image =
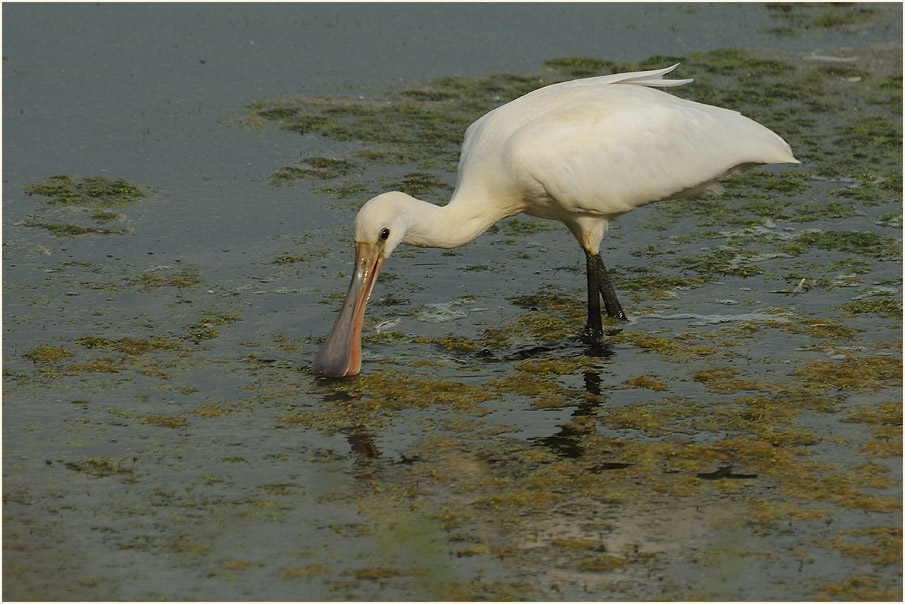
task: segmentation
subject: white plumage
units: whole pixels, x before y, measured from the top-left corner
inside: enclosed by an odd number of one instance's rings
[[[676,66],[663,69],[602,76],[560,83],[541,88],[487,113],[466,130],[455,193],[447,206],[436,206],[397,192],[381,194],[362,206],[355,223],[356,269],[343,308],[311,369],[330,376],[356,375],[360,370],[360,333],[366,304],[382,264],[399,243],[448,248],[467,244],[503,218],[520,213],[562,221],[576,237],[587,255],[588,293],[588,322],[583,335],[593,342],[601,337],[600,296],[610,316],[625,318],[598,252],[609,222],[618,215],[654,201],[699,194],[719,180],[759,164],[797,163],[788,144],[772,131],[734,111],[685,100],[655,89],[683,85],[692,80],[663,80]]]

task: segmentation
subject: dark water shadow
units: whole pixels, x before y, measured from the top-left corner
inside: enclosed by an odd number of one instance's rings
[[[614,348],[605,341],[589,343],[578,336],[558,342],[525,346],[500,353],[485,348],[467,355],[488,362],[509,362],[562,355],[603,359],[609,359],[615,355]],[[579,429],[570,421],[562,425],[557,432],[549,436],[532,439],[535,444],[547,447],[563,458],[577,459],[584,455],[582,440],[588,428]],[[356,465],[369,465],[381,456],[378,435],[368,426],[362,424],[342,431],[350,446],[350,453],[356,457]],[[604,402],[604,393],[607,388],[604,378],[599,371],[587,370],[582,375],[585,391],[594,396],[583,399],[572,412],[570,418],[596,417],[598,408]],[[358,377],[348,377],[336,378],[310,374],[324,404],[352,403],[356,398],[333,387]],[[632,464],[616,463],[604,463],[600,469],[605,470],[622,468]],[[310,373],[307,365],[303,365],[298,370]],[[404,463],[410,461],[403,458]]]
[[[382,455],[375,441],[376,436],[372,431],[360,426],[343,431],[351,447],[352,453],[362,460],[375,459]]]
[[[593,427],[597,427],[596,417],[599,409],[605,400],[603,393],[606,387],[600,372],[590,370],[584,372],[583,377],[585,391],[594,396],[583,399],[572,412],[569,421],[561,425],[559,431],[549,436],[532,439],[536,445],[546,447],[560,457],[570,459],[581,459],[585,454],[584,438],[588,433],[588,423],[570,421],[581,418],[594,418]],[[625,468],[632,464],[612,462],[600,464],[594,469],[601,471]],[[606,346],[599,346],[595,351],[598,356],[607,357],[612,355],[612,351]]]

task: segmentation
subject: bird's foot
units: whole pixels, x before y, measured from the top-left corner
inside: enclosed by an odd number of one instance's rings
[[[603,331],[602,327],[587,325],[582,332],[580,338],[582,342],[591,346],[598,345],[601,343],[603,336]]]
[[[626,324],[630,322],[629,318],[627,316],[621,308],[616,312],[610,315],[608,312],[608,317],[622,324]]]

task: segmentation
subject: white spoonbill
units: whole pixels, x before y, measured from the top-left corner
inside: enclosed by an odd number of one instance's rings
[[[355,267],[346,299],[327,339],[313,361],[312,371],[334,377],[358,375],[361,367],[361,331],[366,305],[383,264],[400,243],[429,247],[452,248],[471,242],[499,220],[520,213],[561,221],[569,228],[585,252],[587,264],[588,315],[583,337],[593,341],[602,337],[601,296],[608,316],[626,320],[598,250],[609,223],[619,215],[654,201],[700,194],[721,179],[760,164],[797,163],[788,144],[779,135],[736,112],[679,98],[653,88],[678,86],[693,81],[663,79],[676,65],[664,69],[608,75],[559,83],[535,90],[487,113],[467,128],[459,162],[457,187],[448,205],[436,206],[400,192],[387,192],[371,199],[360,210],[355,221]]]

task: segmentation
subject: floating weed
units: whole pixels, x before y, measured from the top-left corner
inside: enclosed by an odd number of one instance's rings
[[[851,601],[898,601],[901,597],[901,590],[891,589],[883,590],[878,579],[867,575],[858,575],[843,579],[837,582],[830,583],[819,589],[815,599],[825,599]]]
[[[437,191],[452,191],[453,187],[449,185],[446,181],[432,174],[421,172],[416,172],[405,174],[401,180],[388,186],[388,188],[401,191],[416,197],[434,194]]]
[[[293,264],[301,262],[306,262],[310,259],[305,256],[296,253],[286,252],[278,256],[273,260],[273,264],[286,265]]]
[[[162,288],[170,287],[183,288],[191,288],[200,284],[201,280],[196,269],[188,268],[180,268],[169,266],[161,266],[150,270],[129,279],[129,283],[139,286],[143,291],[153,291]]]
[[[798,318],[792,321],[775,321],[767,322],[768,326],[788,333],[801,334],[820,339],[838,341],[849,341],[864,331],[841,323],[817,319],[803,318]]]
[[[164,337],[145,339],[136,339],[128,337],[124,337],[118,340],[88,336],[77,339],[78,343],[87,348],[114,351],[130,356],[134,356],[163,351],[175,351],[182,350],[183,346],[174,340]]]
[[[690,53],[686,58],[688,63],[709,73],[735,76],[740,73],[756,73],[763,78],[769,75],[778,76],[793,70],[793,66],[781,60],[763,57],[741,49],[733,48],[717,49],[711,51]]]
[[[641,300],[647,297],[655,299],[674,299],[676,291],[691,289],[705,285],[713,280],[713,277],[692,277],[657,275],[651,275],[647,269],[639,269],[640,276],[636,278],[629,278],[619,271],[610,271],[613,280],[619,290],[638,292]]]
[[[79,375],[87,373],[108,373],[112,374],[119,373],[124,369],[123,364],[115,359],[105,357],[89,362],[69,365],[65,369],[66,375]]]
[[[327,567],[320,564],[313,564],[302,567],[287,569],[281,572],[279,576],[284,580],[291,580],[325,574],[327,571]]]
[[[190,338],[196,342],[203,340],[212,339],[220,335],[219,327],[225,327],[240,320],[240,316],[236,313],[232,313],[211,310],[203,312],[200,319],[186,327]]]
[[[864,423],[869,425],[874,436],[878,440],[862,444],[860,448],[864,454],[873,457],[893,457],[902,455],[902,404],[889,402],[877,406],[863,407],[849,411],[844,421],[856,423]]]
[[[517,332],[523,334],[529,338],[542,341],[556,341],[568,337],[574,333],[576,321],[572,321],[542,312],[530,312],[517,315],[515,321]]]
[[[841,145],[848,145],[850,149],[858,149],[854,153],[868,152],[889,147],[902,145],[902,124],[894,122],[882,116],[867,116],[847,124],[840,129],[840,134],[835,143]]]
[[[270,179],[270,183],[277,186],[286,185],[298,180],[307,179],[317,179],[326,180],[338,178],[347,175],[353,170],[354,166],[350,161],[344,158],[311,157],[304,160],[305,166],[288,166],[280,168]]]
[[[896,179],[900,179],[901,175],[891,175],[880,179],[868,174],[866,178],[852,185],[831,190],[829,195],[840,197],[846,197],[856,201],[866,206],[874,206],[889,203],[895,203],[902,198],[902,191]]]
[[[148,197],[149,189],[122,180],[99,178],[86,178],[77,180],[65,175],[49,177],[44,183],[25,186],[25,192],[29,195],[39,195],[47,198],[46,212],[61,218],[69,218],[74,214],[81,215],[95,222],[103,224],[125,220],[123,215],[110,209],[125,207]],[[19,226],[43,229],[56,236],[65,237],[77,237],[89,235],[123,235],[131,230],[126,227],[95,226],[62,221],[41,220],[36,217],[15,224]]]
[[[857,216],[858,212],[852,203],[847,203],[822,200],[818,202],[803,202],[794,206],[794,215],[790,216],[789,220],[800,222],[810,222],[814,221]]]
[[[371,189],[363,185],[355,183],[349,183],[349,184],[333,186],[322,187],[314,191],[319,194],[327,194],[333,197],[341,199],[357,198],[366,193]]]
[[[798,37],[804,35],[815,35],[825,30],[851,30],[868,24],[876,18],[876,10],[865,5],[860,5],[837,3],[825,5],[777,2],[765,4],[773,19],[782,24],[763,32],[779,37]]]
[[[594,367],[595,363],[593,358],[582,357],[584,358],[560,359],[532,359],[519,364],[514,368],[518,371],[531,374],[556,375],[572,375],[583,370]]]
[[[96,457],[94,458],[84,458],[76,461],[68,462],[64,464],[68,469],[93,476],[98,477],[105,477],[115,475],[133,475],[135,459],[126,459],[116,460],[112,458],[102,457]]]
[[[872,314],[886,318],[896,318],[901,320],[903,311],[903,308],[901,299],[884,298],[873,300],[857,300],[835,308],[849,315],[868,314]]]
[[[504,379],[492,381],[486,385],[498,393],[529,397],[536,399],[533,405],[547,408],[567,406],[572,403],[571,399],[562,396],[563,388],[553,380],[543,379],[526,380],[524,376],[513,375]]]
[[[617,64],[613,62],[589,57],[567,57],[549,60],[544,62],[545,66],[556,70],[571,78],[576,78],[587,77],[604,73],[614,73],[618,68]]]
[[[682,266],[706,275],[714,273],[724,275],[746,277],[759,274],[764,271],[749,260],[757,255],[752,252],[726,247],[711,249],[705,254],[694,256],[688,256],[678,259],[677,263]]]
[[[502,223],[502,229],[505,234],[512,236],[526,234],[531,234],[550,230],[554,228],[554,224],[551,220],[546,220],[526,218],[522,219],[516,218],[512,218]]]
[[[75,180],[69,176],[61,175],[48,178],[43,184],[33,185],[26,185],[25,190],[28,195],[40,195],[48,198],[48,203],[55,205],[112,207],[121,207],[140,201],[148,196],[147,189],[141,186],[132,184],[124,180],[92,177]]]
[[[857,390],[872,392],[887,386],[902,386],[902,360],[889,356],[860,357],[850,356],[842,361],[820,361],[808,363],[792,374],[803,379],[814,387],[822,389]]]
[[[449,335],[438,339],[433,340],[433,342],[445,349],[465,353],[477,352],[481,347],[479,343],[470,339],[458,336]]]
[[[878,424],[886,424],[896,426],[901,426],[903,422],[903,417],[902,404],[890,402],[874,406],[866,406],[849,411],[845,421],[861,423]]]
[[[387,409],[422,408],[432,405],[448,405],[460,411],[473,415],[485,415],[487,411],[477,405],[479,403],[500,398],[480,387],[466,385],[461,383],[430,379],[414,374],[395,371],[381,371],[373,374],[360,376],[351,383],[340,383],[333,386],[335,391],[344,393],[364,403],[365,408],[373,411]]]
[[[280,415],[278,419],[282,424],[299,425],[310,429],[323,431],[329,434],[340,432],[367,430],[373,430],[378,431],[386,428],[389,424],[388,420],[378,417],[375,413],[381,409],[375,405],[363,408],[356,403],[357,408],[347,405],[338,405],[321,411],[300,410]]]
[[[670,337],[659,337],[646,333],[627,331],[623,331],[617,334],[608,336],[608,343],[614,345],[625,343],[629,343],[638,347],[645,351],[655,352],[659,354],[678,359],[687,359],[715,354],[717,350],[708,346],[701,345],[698,336],[687,334],[677,334]]]
[[[899,229],[902,229],[903,224],[902,221],[903,217],[901,212],[893,212],[895,213],[890,213],[880,216],[876,222],[877,225],[882,226]]]
[[[157,535],[139,535],[128,542],[120,545],[123,550],[142,550],[150,552],[163,552],[174,554],[192,556],[200,556],[209,555],[214,548],[207,543],[192,539],[185,535],[179,535],[175,538],[168,538]]]
[[[72,223],[55,223],[33,220],[29,220],[16,223],[20,226],[39,228],[44,229],[56,236],[75,237],[87,235],[121,235],[128,232],[127,228],[114,229],[105,227],[85,226]]]
[[[38,366],[54,365],[64,360],[76,356],[73,352],[65,348],[48,345],[41,345],[22,354],[22,356],[28,359]]]
[[[99,209],[89,212],[90,219],[100,222],[110,222],[123,220],[124,216],[120,213]]]
[[[559,313],[571,311],[581,304],[580,299],[556,293],[550,292],[544,292],[546,293],[517,296],[509,299],[511,303],[522,308],[533,310],[541,310],[553,313]]]
[[[839,538],[825,543],[821,543],[821,546],[838,551],[847,556],[858,558],[877,565],[902,565],[902,527],[879,527],[871,529],[842,531]],[[851,537],[859,538],[856,543],[852,543]],[[869,539],[865,544],[865,537]]]
[[[826,231],[822,232],[806,232],[798,235],[788,243],[779,246],[780,251],[798,256],[813,247],[825,250],[832,250],[869,256],[881,259],[895,259],[901,257],[901,248],[897,241],[891,237],[868,232],[842,231]]]
[[[148,415],[143,418],[142,423],[155,426],[169,428],[177,428],[186,426],[187,422],[185,418],[181,416],[163,415]]]
[[[732,367],[719,367],[713,369],[701,371],[694,374],[693,379],[706,385],[710,392],[722,394],[730,394],[742,391],[765,391],[770,389],[765,384],[749,380],[739,379],[736,377],[740,372],[736,369]]]
[[[901,458],[903,453],[902,441],[891,441],[888,433],[884,433],[881,437],[885,440],[878,440],[862,443],[858,448],[861,453],[870,458]],[[897,432],[901,435],[901,428],[897,428]]]
[[[760,172],[751,172],[732,181],[734,186],[742,185],[747,186],[752,186],[756,189],[769,192],[771,198],[779,196],[780,200],[758,206],[746,205],[745,210],[757,209],[759,215],[769,216],[775,219],[787,218],[784,197],[798,195],[808,191],[810,187],[808,174],[799,172],[768,173]]]
[[[620,430],[631,429],[653,436],[659,436],[675,433],[675,423],[692,412],[689,406],[682,407],[670,406],[667,401],[659,403],[655,402],[639,404],[630,404],[625,406],[608,409],[602,421],[609,429]]]
[[[624,383],[625,387],[636,389],[647,389],[657,391],[664,391],[669,390],[669,387],[662,383],[646,376],[639,376],[639,377],[628,380]]]

